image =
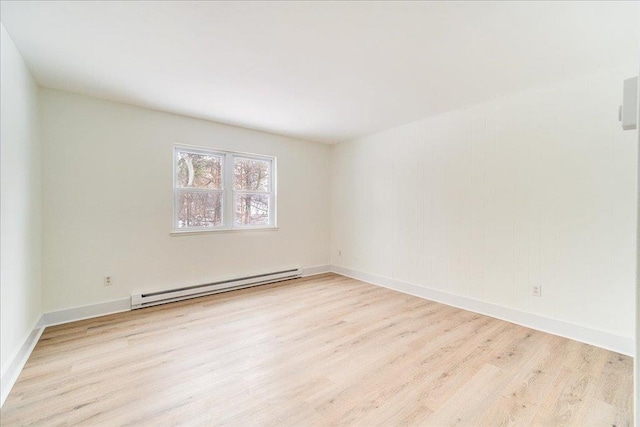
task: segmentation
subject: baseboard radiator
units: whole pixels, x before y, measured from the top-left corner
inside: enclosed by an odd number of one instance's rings
[[[295,269],[284,270],[231,279],[205,284],[179,288],[170,290],[140,294],[133,294],[131,297],[131,309],[137,309],[203,296],[271,283],[302,277],[302,268],[293,268]]]

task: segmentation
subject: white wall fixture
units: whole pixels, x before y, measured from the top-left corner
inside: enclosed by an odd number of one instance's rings
[[[213,283],[204,284],[142,294],[133,294],[131,297],[131,309],[137,309],[152,306],[219,293],[267,284],[302,277],[302,268],[294,268],[286,270],[259,274],[231,279],[218,281]]]
[[[638,77],[625,79],[623,85],[623,97],[622,104],[619,109],[619,121],[621,122],[623,130],[632,130],[637,128],[638,112]]]

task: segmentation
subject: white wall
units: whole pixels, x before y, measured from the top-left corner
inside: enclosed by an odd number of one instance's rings
[[[290,266],[310,267],[329,264],[329,146],[214,123],[49,89],[42,89],[40,98],[43,157],[43,307],[45,312],[128,297],[133,292],[166,289],[184,285],[205,283],[220,278]],[[212,233],[184,236],[171,236],[173,204],[172,182],[172,147],[175,142],[207,147],[278,156],[278,230]],[[103,287],[104,275],[112,275],[115,283],[110,287]]]
[[[38,105],[37,100],[38,88],[3,25],[0,25],[1,53],[0,64],[1,86],[0,141],[1,174],[0,185],[1,226],[0,275],[0,343],[2,374],[4,382],[7,370],[30,333],[41,312],[41,274],[40,270],[41,236],[41,197],[40,148],[38,134]]]
[[[640,351],[640,150],[638,150],[637,191],[636,205],[639,210],[637,217],[636,230],[636,278],[635,311],[636,315],[635,332],[635,342],[636,356],[634,360],[634,403],[635,425],[640,426],[640,367],[639,363]],[[639,83],[637,94],[638,98],[637,111],[638,126],[640,127],[640,85]],[[638,57],[639,63],[635,65],[638,72],[638,76],[640,76],[640,44],[639,42]],[[638,146],[640,146],[640,132],[636,132]],[[639,11],[639,21],[640,19],[640,9]]]
[[[335,146],[332,157],[332,264],[353,270],[414,284],[630,338],[634,337],[634,285],[637,153],[636,132],[623,132],[616,118],[623,78],[634,76],[638,69],[632,65],[536,89],[398,127]],[[530,297],[529,284],[542,284],[542,298]]]

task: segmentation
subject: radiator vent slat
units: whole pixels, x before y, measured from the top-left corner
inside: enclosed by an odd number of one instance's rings
[[[136,309],[203,296],[271,283],[302,277],[302,272],[301,268],[296,268],[285,270],[248,276],[205,284],[178,288],[170,290],[131,295],[131,308]]]

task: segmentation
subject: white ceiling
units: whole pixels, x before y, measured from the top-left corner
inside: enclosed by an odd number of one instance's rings
[[[635,2],[284,2],[1,2],[0,18],[40,85],[315,141],[334,143],[482,101],[516,90],[637,60],[639,3]]]

